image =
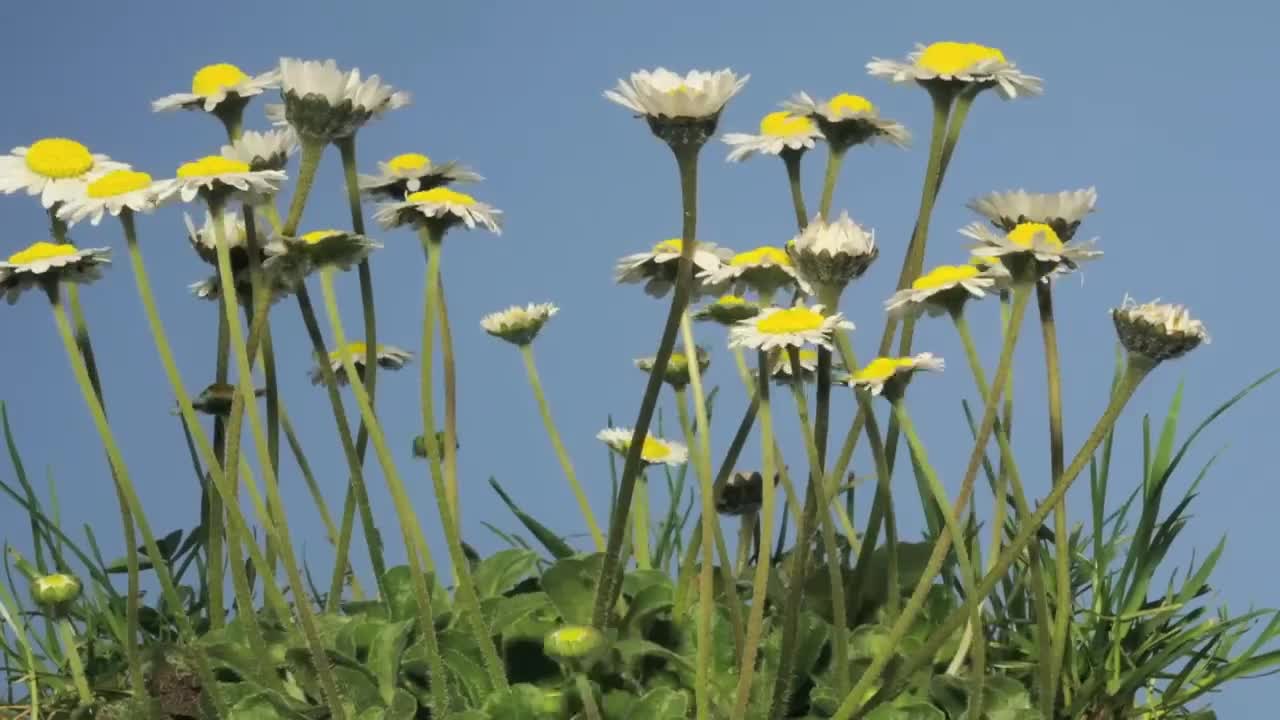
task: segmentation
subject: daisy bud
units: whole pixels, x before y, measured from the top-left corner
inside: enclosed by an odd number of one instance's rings
[[[82,590],[82,586],[79,580],[70,574],[51,574],[35,578],[32,583],[31,588],[32,596],[36,603],[47,610],[58,611],[64,610],[80,596]]]
[[[1121,306],[1110,311],[1120,340],[1129,352],[1147,358],[1155,363],[1180,357],[1203,343],[1209,343],[1209,337],[1203,324],[1199,320],[1192,318],[1185,306],[1153,302],[1140,304],[1126,297]]]
[[[544,641],[544,652],[549,656],[561,662],[582,666],[587,666],[602,656],[608,649],[608,640],[602,632],[593,627],[584,625],[571,625],[552,631],[546,635]]]
[[[690,383],[690,368],[688,355],[681,352],[674,352],[670,355],[663,379],[668,384],[677,389],[682,389]],[[696,347],[696,354],[700,374],[705,372],[711,363],[708,353],[701,347]],[[655,362],[654,356],[635,360],[636,367],[646,372],[651,372]]]
[[[481,327],[489,334],[519,346],[529,345],[536,337],[544,325],[560,310],[552,303],[535,304],[531,303],[524,307],[513,306],[502,311],[486,315],[481,321]]]
[[[829,223],[820,217],[815,218],[805,229],[787,244],[787,252],[802,276],[813,286],[838,291],[863,274],[878,255],[873,232],[866,231],[852,220],[846,211],[836,220]]]

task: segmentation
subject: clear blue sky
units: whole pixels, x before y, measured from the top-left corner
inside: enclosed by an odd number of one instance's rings
[[[531,512],[565,532],[584,530],[543,432],[516,352],[480,331],[479,316],[513,303],[552,300],[563,308],[536,345],[556,416],[601,517],[607,514],[607,464],[594,435],[610,412],[623,424],[633,417],[644,379],[630,361],[653,350],[666,306],[610,281],[613,260],[679,232],[678,191],[671,155],[635,119],[600,96],[617,78],[639,68],[732,68],[753,78],[724,114],[722,130],[747,130],[793,92],[865,94],[919,138],[913,149],[860,148],[847,163],[835,204],[877,231],[883,260],[844,300],[864,348],[874,341],[913,219],[926,155],[929,111],[925,92],[868,78],[863,66],[872,56],[901,57],[918,41],[966,40],[999,46],[1024,69],[1045,78],[1044,97],[1007,103],[988,92],[975,106],[939,200],[928,261],[935,264],[964,257],[965,200],[986,191],[1019,187],[1047,191],[1097,185],[1101,207],[1080,232],[1100,239],[1107,256],[1057,290],[1065,371],[1068,451],[1079,444],[1104,404],[1115,338],[1105,311],[1128,293],[1187,303],[1209,325],[1214,344],[1164,368],[1141,390],[1120,426],[1121,484],[1135,484],[1140,412],[1161,412],[1178,381],[1187,379],[1186,418],[1194,420],[1277,362],[1274,322],[1266,308],[1278,254],[1266,220],[1274,209],[1276,15],[1266,3],[1223,2],[1189,11],[1152,3],[1025,4],[697,3],[658,1],[640,3],[252,3],[4,4],[0,23],[12,29],[1,48],[8,100],[0,137],[4,149],[61,134],[163,177],[185,160],[218,150],[222,129],[200,113],[152,114],[150,100],[186,89],[196,67],[231,61],[251,72],[268,69],[281,56],[336,59],[413,92],[414,103],[360,133],[361,167],[408,150],[463,161],[489,178],[474,194],[507,211],[506,234],[451,234],[444,261],[460,365],[464,531],[481,551],[500,546],[480,521],[515,527],[484,481],[496,474]],[[195,485],[171,401],[142,318],[116,222],[74,231],[80,245],[118,247],[117,266],[84,293],[116,430],[156,528],[190,527],[197,516]],[[7,401],[30,472],[58,480],[66,529],[92,523],[112,556],[121,548],[107,469],[43,302],[33,295],[0,311],[0,399]],[[1271,545],[1278,492],[1267,448],[1273,447],[1278,387],[1267,387],[1208,434],[1192,460],[1226,449],[1204,486],[1180,559],[1231,534],[1217,577],[1219,596],[1236,608],[1280,603]],[[731,167],[719,142],[703,152],[701,238],[740,249],[788,240],[794,225],[780,163],[764,159]],[[191,389],[211,380],[215,306],[191,299],[184,287],[208,273],[186,245],[180,210],[171,208],[141,220],[141,234],[165,318]],[[308,384],[309,347],[292,303],[274,313],[285,398],[331,499],[339,504],[345,471],[324,392]],[[953,490],[967,450],[958,399],[972,393],[959,348],[945,322],[926,323],[916,343],[953,361],[946,376],[921,378],[912,389],[914,415]],[[421,317],[421,251],[411,234],[396,231],[373,261],[382,341],[417,349]],[[438,526],[424,466],[409,459],[409,439],[418,429],[416,365],[381,382],[383,416],[423,518]],[[1030,324],[1015,392],[1022,406],[1017,444],[1029,487],[1043,494],[1045,441],[1039,339]],[[329,552],[295,470],[287,464],[284,482],[297,544],[319,568]],[[348,223],[336,156],[327,155],[303,224],[313,229]],[[17,196],[0,199],[3,255],[46,235],[38,204]],[[713,348],[712,380],[726,388],[717,454],[743,404],[720,330],[703,327],[700,340]],[[1224,717],[1251,717],[1278,686],[1267,678],[1237,686],[1217,705]],[[24,544],[20,510],[0,502],[0,525],[11,540]],[[349,330],[359,330],[358,296],[354,276],[341,283]],[[994,363],[993,304],[974,316]],[[374,498],[387,540],[396,536],[386,493]],[[821,154],[807,159],[807,188],[816,190]],[[796,440],[793,415],[785,404],[779,411],[786,438]],[[258,100],[248,110],[249,126],[265,126]],[[1088,493],[1072,493],[1078,515]],[[839,403],[839,428],[851,402]]]

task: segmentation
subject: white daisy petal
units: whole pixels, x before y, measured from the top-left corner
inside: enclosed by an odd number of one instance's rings
[[[278,71],[274,70],[255,76],[249,76],[236,66],[228,63],[220,63],[203,67],[193,75],[191,92],[171,94],[152,102],[152,108],[156,112],[181,109],[196,110],[213,113],[226,101],[234,102],[258,95],[268,89],[279,86],[280,78]]]
[[[471,230],[480,226],[496,234],[501,234],[502,216],[501,211],[466,194],[442,186],[409,194],[403,201],[382,203],[375,213],[375,218],[386,230],[407,225],[437,222],[443,223],[445,228],[461,223]]]
[[[1082,262],[1100,257],[1102,252],[1094,249],[1095,239],[1082,243],[1064,243],[1052,227],[1043,223],[1020,223],[1007,233],[999,233],[980,223],[973,223],[960,230],[961,234],[978,241],[971,251],[975,258],[987,259],[1021,255],[1034,257],[1038,262],[1040,274],[1044,275],[1059,268],[1074,269]]]
[[[405,153],[378,164],[380,172],[376,175],[360,175],[358,183],[361,190],[367,196],[397,201],[402,200],[410,193],[446,186],[455,182],[480,182],[483,178],[479,174],[454,162],[434,164],[428,156],[418,153]]]
[[[941,371],[945,368],[943,360],[927,352],[908,357],[881,357],[877,358],[852,374],[851,383],[855,389],[867,391],[874,395],[882,395],[887,387],[895,387],[900,390],[902,385],[909,381],[913,373],[921,371]]]
[[[815,121],[823,134],[833,146],[846,148],[855,144],[886,142],[904,148],[910,144],[910,132],[898,122],[880,117],[877,107],[863,96],[846,93],[842,93],[824,101],[818,102],[804,92],[800,92],[783,105],[791,112],[811,118]]]
[[[48,283],[68,282],[86,284],[97,280],[101,275],[102,266],[110,263],[110,248],[77,248],[69,244],[59,244],[41,241],[33,244],[0,262],[0,295],[4,295],[9,304],[14,304],[24,291]]]
[[[688,459],[688,450],[683,444],[647,435],[641,453],[641,459],[646,466],[660,463],[675,467],[686,463]],[[609,428],[599,432],[596,437],[624,457],[630,448],[634,430],[623,428]]]
[[[297,135],[291,128],[287,127],[266,132],[246,131],[230,145],[222,145],[221,155],[226,158],[239,161],[249,165],[252,171],[269,170],[281,171],[286,167],[288,159],[299,147]]]
[[[1008,232],[1018,224],[1027,222],[1048,224],[1053,227],[1063,241],[1070,241],[1075,231],[1084,218],[1095,210],[1097,199],[1096,189],[1091,187],[1077,190],[1054,193],[1029,193],[1024,190],[1014,190],[989,194],[971,201],[967,207],[984,216],[994,225]]]
[[[333,60],[319,61],[282,58],[280,62],[281,90],[284,101],[284,115],[290,125],[304,138],[325,142],[350,136],[367,122],[387,112],[407,105],[411,101],[408,93],[395,90],[376,74],[363,79],[359,68],[343,72]],[[269,108],[268,113],[279,112]]]
[[[16,147],[7,155],[0,155],[0,193],[9,194],[24,191],[30,196],[40,196],[42,205],[46,209],[83,195],[88,182],[100,175],[113,170],[128,169],[128,165],[111,160],[105,155],[91,153],[83,144],[69,138],[43,138],[28,146]]]
[[[811,345],[832,349],[831,335],[838,329],[852,330],[854,326],[839,313],[824,315],[822,305],[806,306],[801,302],[790,308],[771,307],[763,310],[756,316],[739,322],[730,329],[729,346],[768,351],[779,348],[800,347]]]
[[[875,58],[865,66],[872,76],[885,78],[895,82],[978,84],[995,87],[1004,99],[1042,94],[1042,79],[1022,72],[998,49],[971,43],[937,42],[926,46],[917,44],[915,51],[909,54],[905,61],[887,60]]]
[[[659,242],[648,252],[631,254],[620,259],[615,266],[615,281],[619,283],[635,284],[644,283],[646,293],[654,297],[661,297],[674,287],[677,276],[678,264],[684,243],[678,237]],[[696,296],[719,291],[714,284],[704,283],[697,279],[704,273],[715,271],[733,255],[732,251],[708,242],[699,241],[694,251],[693,262],[695,273],[695,286],[692,293]]]
[[[520,346],[527,345],[532,342],[546,323],[559,312],[559,308],[552,303],[530,304],[524,307],[515,306],[484,316],[479,324],[489,334]]]
[[[716,269],[702,269],[696,276],[709,288],[722,289],[731,285],[734,292],[742,296],[748,289],[754,290],[763,297],[768,297],[783,287],[793,286],[806,295],[813,295],[813,289],[797,270],[785,249],[772,246],[763,246],[734,255]]]
[[[914,280],[911,286],[898,291],[884,304],[891,314],[910,315],[925,311],[934,316],[955,309],[971,298],[981,298],[1006,276],[972,265],[945,265],[936,267]]]
[[[275,194],[286,179],[284,172],[273,170],[252,170],[248,163],[219,156],[207,156],[198,160],[184,164],[178,168],[177,177],[157,184],[157,197],[163,201],[177,194],[183,202],[190,202],[203,192],[222,196],[237,195],[249,203],[257,203],[265,196]]]
[[[755,154],[780,155],[786,152],[802,152],[815,147],[817,140],[822,139],[822,134],[814,122],[807,117],[783,110],[767,114],[761,121],[759,134],[735,133],[728,133],[721,139],[732,148],[727,158],[729,162],[737,162],[748,158]]]
[[[1210,339],[1202,322],[1192,317],[1185,306],[1160,303],[1156,301],[1140,304],[1126,296],[1121,306],[1110,311],[1121,342],[1129,352],[1141,355],[1157,363],[1182,356],[1200,345],[1209,343]]]
[[[619,80],[616,88],[605,92],[605,97],[641,115],[670,118],[711,118],[719,114],[727,102],[742,89],[750,76],[737,77],[730,69],[708,72],[694,70],[683,76],[662,68],[651,71],[639,71],[631,74],[629,80]]]
[[[363,374],[367,357],[367,345],[363,342],[348,342],[345,347],[331,351],[325,361],[335,376],[335,380],[342,385],[349,384],[350,380],[346,373],[344,360],[345,356],[350,358],[358,373]],[[399,370],[412,359],[413,353],[395,346],[378,344],[375,356],[378,367],[387,370]],[[325,382],[323,369],[318,364],[308,372],[312,385],[320,385]]]

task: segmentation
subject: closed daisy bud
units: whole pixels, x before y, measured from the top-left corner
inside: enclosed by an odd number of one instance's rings
[[[413,438],[412,445],[412,453],[414,457],[424,459],[428,457],[428,451],[425,435],[418,435]],[[444,431],[438,431],[435,435],[436,448],[443,448],[445,444],[445,436]],[[455,450],[460,448],[460,444],[455,440]]]
[[[47,610],[58,612],[63,611],[80,596],[82,589],[81,582],[74,576],[67,574],[51,574],[38,577],[33,580],[31,586],[32,597],[38,605]]]
[[[759,471],[750,472],[734,472],[726,482],[719,488],[715,498],[715,505],[718,513],[731,516],[739,516],[757,513],[761,508],[763,500],[763,477]]]
[[[556,660],[580,667],[588,666],[607,652],[609,644],[607,637],[599,630],[589,625],[571,625],[549,632],[544,639],[544,652]]]
[[[1007,60],[1001,50],[974,43],[936,42],[926,46],[917,44],[915,51],[909,54],[905,61],[887,60],[875,58],[865,66],[872,76],[886,78],[896,83],[915,82],[927,88],[937,88],[955,91],[968,86],[976,86],[980,89],[995,87],[1004,99],[1042,94],[1042,79],[1019,71],[1015,64]]]
[[[1202,322],[1193,318],[1184,306],[1154,302],[1139,304],[1127,296],[1121,306],[1112,310],[1111,313],[1120,341],[1129,352],[1146,358],[1155,363],[1180,357],[1200,345],[1209,342],[1209,337]]]
[[[691,379],[689,357],[684,352],[672,352],[669,358],[663,380],[674,388],[681,389],[687,386]],[[699,373],[704,373],[710,365],[709,354],[701,347],[697,347],[696,351]],[[655,357],[635,359],[636,367],[646,372],[651,372],[655,362]]]
[[[101,277],[101,267],[110,263],[110,248],[89,248],[79,249],[69,244],[61,244],[42,241],[33,244],[0,262],[0,295],[4,295],[10,304],[15,303],[22,293],[33,287],[41,286],[47,289],[55,288],[59,282],[90,283]]]
[[[335,61],[306,61],[283,57],[279,64],[281,91],[284,100],[284,117],[304,140],[325,143],[350,136],[371,119],[409,104],[409,93],[395,90],[376,74],[363,79],[359,69],[344,71],[338,68]]]
[[[944,361],[927,352],[908,357],[878,357],[852,374],[852,384],[856,389],[866,391],[874,395],[885,395],[891,399],[900,395],[911,378],[917,371],[943,371]]]
[[[806,93],[801,92],[784,105],[793,112],[813,119],[833,148],[842,151],[854,145],[868,143],[885,142],[905,148],[910,142],[910,134],[904,126],[897,122],[881,118],[875,105],[862,96],[842,93],[822,102],[816,101]]]
[[[692,317],[698,321],[712,321],[726,326],[730,326],[755,316],[761,311],[761,304],[749,301],[739,296],[733,295],[724,295],[694,312]]]
[[[486,315],[480,322],[482,328],[489,334],[519,346],[525,346],[532,342],[549,319],[558,313],[559,308],[552,303],[530,304],[524,307],[512,306],[502,311]]]
[[[838,293],[850,282],[861,276],[878,256],[878,249],[875,244],[874,231],[867,231],[855,223],[845,211],[838,219],[829,223],[817,216],[795,238],[788,242],[786,250],[802,277],[819,290]]]
[[[605,97],[645,118],[654,134],[674,148],[689,146],[700,147],[715,133],[719,116],[725,105],[746,83],[750,76],[739,77],[729,69],[710,72],[694,70],[683,76],[663,68],[650,71],[639,71],[631,74],[629,80],[619,80],[616,89],[605,91]]]

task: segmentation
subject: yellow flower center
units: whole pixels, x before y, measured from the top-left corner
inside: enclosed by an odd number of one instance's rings
[[[806,363],[817,363],[818,354],[816,350],[808,349],[803,349],[798,351],[798,357],[802,365]]]
[[[234,87],[250,78],[242,70],[233,64],[219,63],[203,67],[194,74],[192,81],[192,94],[205,96],[213,95],[228,88]]]
[[[344,355],[349,355],[354,357],[359,360],[365,359],[367,346],[363,341],[354,341],[348,343],[344,348],[330,352],[329,354],[331,361],[339,361]],[[333,232],[331,231],[319,231],[322,232]]]
[[[1045,243],[1056,249],[1062,249],[1063,243],[1051,226],[1041,223],[1019,223],[1007,236],[1010,242],[1025,248],[1031,248],[1037,236]]]
[[[329,238],[343,234],[342,231],[330,229],[309,232],[302,235],[301,238],[304,242],[310,245],[317,244]],[[347,348],[351,348],[358,344],[360,345],[360,352],[363,352],[364,343],[350,343]]]
[[[476,201],[472,196],[443,187],[433,188],[433,189],[415,192],[406,197],[408,202],[417,203],[447,203],[468,206],[475,205]]]
[[[396,156],[386,163],[388,168],[395,172],[409,172],[424,169],[430,165],[430,159],[426,155],[418,153],[407,153]]]
[[[250,171],[250,167],[247,163],[218,156],[206,156],[194,161],[185,163],[178,168],[176,177],[184,179],[215,176],[234,173],[244,173]]]
[[[762,135],[780,137],[802,136],[813,131],[814,123],[807,117],[794,115],[786,111],[778,111],[767,114],[760,122],[760,131]]]
[[[874,113],[876,109],[873,103],[861,96],[848,93],[842,93],[828,100],[828,106],[833,114],[852,113]]]
[[[917,61],[918,65],[941,75],[952,75],[962,73],[979,63],[991,60],[1006,62],[1005,57],[1000,50],[974,43],[938,42],[930,45],[921,53]]]
[[[719,298],[716,303],[723,306],[738,306],[743,305],[747,302],[744,298],[733,295],[726,295]]]
[[[42,241],[33,244],[23,250],[13,254],[7,259],[10,264],[18,265],[31,263],[36,261],[59,257],[74,256],[77,252],[76,248],[69,244],[58,244]]]
[[[558,641],[568,644],[577,644],[595,641],[597,636],[597,632],[593,627],[573,626],[560,629],[556,632],[556,637]]]
[[[642,459],[649,461],[660,461],[669,456],[671,452],[670,448],[665,442],[646,436],[642,449]]]
[[[854,374],[854,379],[860,381],[884,381],[889,379],[901,370],[913,367],[914,361],[910,358],[900,358],[878,357]]]
[[[89,171],[94,166],[94,160],[88,149],[81,143],[65,138],[47,138],[36,141],[29,147],[25,159],[28,169],[46,178],[61,179],[78,177]]]
[[[652,254],[669,253],[681,254],[683,247],[682,239],[676,238],[662,241],[653,246]]]
[[[731,266],[749,266],[769,264],[775,265],[790,266],[791,262],[790,258],[783,249],[771,246],[763,246],[756,249],[736,254],[730,261]]]
[[[975,278],[980,274],[980,269],[973,265],[956,266],[952,265],[944,265],[935,268],[912,282],[912,289],[919,290],[930,290],[942,288],[964,280]]]
[[[114,197],[147,188],[153,182],[151,177],[148,173],[129,170],[115,170],[106,174],[89,184],[86,191],[90,198],[100,199]]]
[[[821,329],[825,321],[825,316],[808,308],[799,307],[779,310],[761,319],[757,324],[758,331],[768,334],[785,334],[812,331]]]

